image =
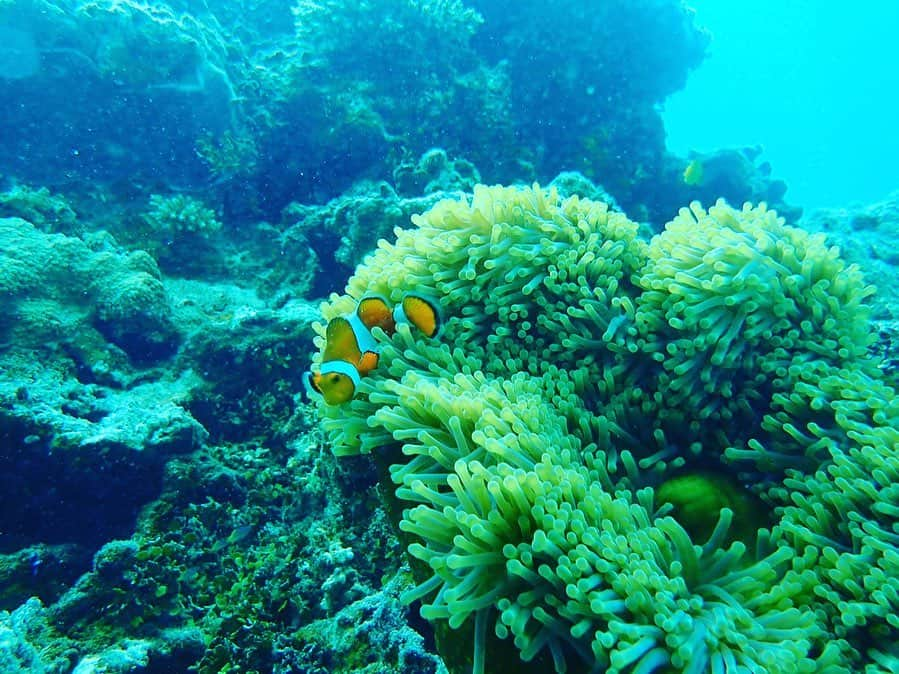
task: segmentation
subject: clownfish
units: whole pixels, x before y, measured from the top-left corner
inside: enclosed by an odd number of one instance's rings
[[[407,294],[400,303],[391,310],[386,300],[379,296],[366,296],[358,301],[355,311],[332,319],[327,325],[321,366],[318,372],[307,371],[304,382],[310,395],[321,396],[327,404],[338,405],[353,399],[362,377],[377,367],[379,359],[379,346],[372,333],[373,328],[378,327],[391,337],[395,332],[397,324],[405,322],[414,326],[428,337],[435,337],[443,324],[437,303],[418,294]]]

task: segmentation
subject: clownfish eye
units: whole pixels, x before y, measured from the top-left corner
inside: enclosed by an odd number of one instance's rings
[[[340,375],[336,373],[332,373],[329,377],[329,381],[333,384],[337,384],[340,380]]]

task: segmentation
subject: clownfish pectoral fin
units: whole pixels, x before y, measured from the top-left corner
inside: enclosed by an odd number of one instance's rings
[[[413,325],[428,337],[436,336],[442,326],[442,320],[438,304],[434,301],[423,296],[414,294],[408,294],[402,299],[402,304],[397,307],[397,320],[404,320]]]
[[[349,320],[344,317],[337,317],[329,321],[326,330],[326,341],[324,351],[322,355],[323,362],[336,361],[345,361],[353,363],[357,362],[361,359],[362,355],[357,334]]]
[[[353,398],[360,381],[359,373],[353,364],[343,361],[330,361],[322,364],[320,373],[309,372],[306,379],[307,390],[310,394],[320,395],[328,405],[337,405],[347,402]]]
[[[321,398],[323,394],[320,387],[320,383],[321,374],[311,371],[307,371],[303,377],[303,382],[305,390],[309,398],[312,399]]]
[[[379,327],[390,337],[395,331],[395,321],[393,313],[384,298],[376,295],[362,297],[357,306],[356,314],[361,322],[369,331],[375,327]]]
[[[357,364],[357,369],[360,376],[365,376],[377,367],[379,360],[379,353],[375,351],[365,351]]]

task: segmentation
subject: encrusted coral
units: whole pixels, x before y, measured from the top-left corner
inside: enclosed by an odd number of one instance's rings
[[[166,195],[152,194],[149,201],[150,210],[143,216],[147,224],[156,232],[172,235],[194,234],[207,237],[210,233],[220,230],[222,225],[217,219],[214,211],[195,198],[182,194]]]
[[[471,199],[441,201],[363,262],[341,295],[322,306],[325,320],[346,313],[363,295],[375,292],[396,303],[409,291],[436,297],[447,320],[441,335],[430,341],[403,324],[391,339],[382,334],[381,366],[363,379],[356,398],[344,406],[321,405],[322,420],[337,454],[372,453],[392,487],[387,500],[407,544],[417,585],[406,595],[434,625],[439,647],[451,671],[500,672],[513,665],[523,672],[702,672],[706,671],[847,672],[890,658],[889,653],[867,653],[864,644],[873,636],[895,638],[899,509],[892,488],[899,465],[895,395],[868,360],[867,289],[859,273],[816,237],[790,227],[763,206],[736,210],[721,202],[706,211],[695,203],[650,242],[639,237],[637,224],[599,203],[538,188],[477,187]],[[770,512],[751,522],[742,508],[722,507],[711,530],[692,540],[674,507],[654,492],[672,479],[711,472],[743,476],[734,488]],[[728,532],[753,530],[738,542]]]
[[[38,226],[58,227],[71,227],[78,220],[75,212],[63,196],[51,193],[46,187],[35,188],[19,184],[0,194],[0,216],[13,216],[20,217]]]
[[[278,264],[273,265],[277,283],[295,283],[294,278],[301,275],[306,277],[305,283],[312,281],[313,293],[323,296],[334,290],[336,278],[345,278],[374,246],[381,237],[389,236],[394,229],[407,222],[412,214],[425,210],[445,196],[441,193],[407,198],[402,197],[386,182],[362,181],[342,196],[323,205],[291,204],[283,211],[282,217],[286,224],[279,245],[284,257],[291,262],[282,274]]]
[[[838,245],[845,258],[864,266],[866,277],[876,285],[878,293],[873,297],[872,306],[874,318],[899,320],[899,308],[894,301],[899,295],[899,191],[895,191],[879,202],[863,206],[855,206],[847,208],[819,209],[803,218],[802,226],[810,230],[826,234],[828,241]]]
[[[146,252],[124,253],[108,235],[100,234],[82,238],[39,232],[32,224],[17,218],[0,219],[0,306],[3,316],[0,320],[0,339],[12,337],[11,341],[21,347],[83,342],[97,331],[133,358],[141,361],[154,360],[171,354],[177,346],[178,339],[171,321],[171,309],[157,265]]]
[[[480,180],[480,176],[475,166],[467,160],[458,158],[450,159],[445,150],[438,148],[431,148],[420,156],[417,160],[406,159],[393,170],[393,181],[399,194],[411,196],[458,190],[470,191]]]
[[[423,46],[430,40],[434,40],[432,54],[423,49],[418,51],[442,66],[456,57],[454,48],[465,44],[483,20],[477,12],[467,7],[459,0],[400,0],[386,7],[368,3],[350,6],[335,0],[316,2],[309,0],[299,0],[293,8],[299,42],[304,63],[325,65],[333,69],[356,65],[369,65],[382,59],[384,45],[405,44],[409,48],[409,39],[416,46]],[[393,64],[402,72],[397,77],[402,81],[414,80],[423,76],[414,72],[419,67],[411,61],[398,61]],[[346,35],[332,30],[334,24],[353,31],[354,35],[368,35],[370,39],[355,41],[348,39]]]
[[[709,38],[686,3],[666,0],[606,0],[600,3],[585,3],[574,0],[551,0],[541,3],[524,3],[513,0],[469,0],[469,4],[484,16],[484,24],[472,46],[490,63],[502,63],[509,79],[508,98],[514,120],[516,137],[528,138],[539,175],[551,175],[562,170],[578,169],[607,188],[630,213],[647,206],[654,222],[661,222],[672,210],[665,208],[665,191],[659,189],[664,171],[664,130],[658,105],[670,94],[683,86],[690,71],[702,62]],[[464,146],[459,150],[474,161],[485,175],[492,174],[492,164]],[[546,111],[552,110],[551,123]]]

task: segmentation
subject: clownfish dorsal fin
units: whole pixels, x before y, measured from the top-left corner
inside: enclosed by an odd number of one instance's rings
[[[356,314],[361,322],[369,331],[375,327],[379,327],[389,336],[395,332],[395,318],[385,298],[375,295],[368,295],[359,300],[356,311]]]
[[[422,295],[411,293],[405,296],[396,311],[398,320],[404,320],[414,326],[428,337],[436,337],[442,326],[442,319],[439,306],[435,301]]]
[[[345,361],[351,363],[359,362],[362,356],[358,338],[352,325],[348,319],[342,316],[331,319],[326,327],[326,342],[322,357],[323,362],[336,361]]]

